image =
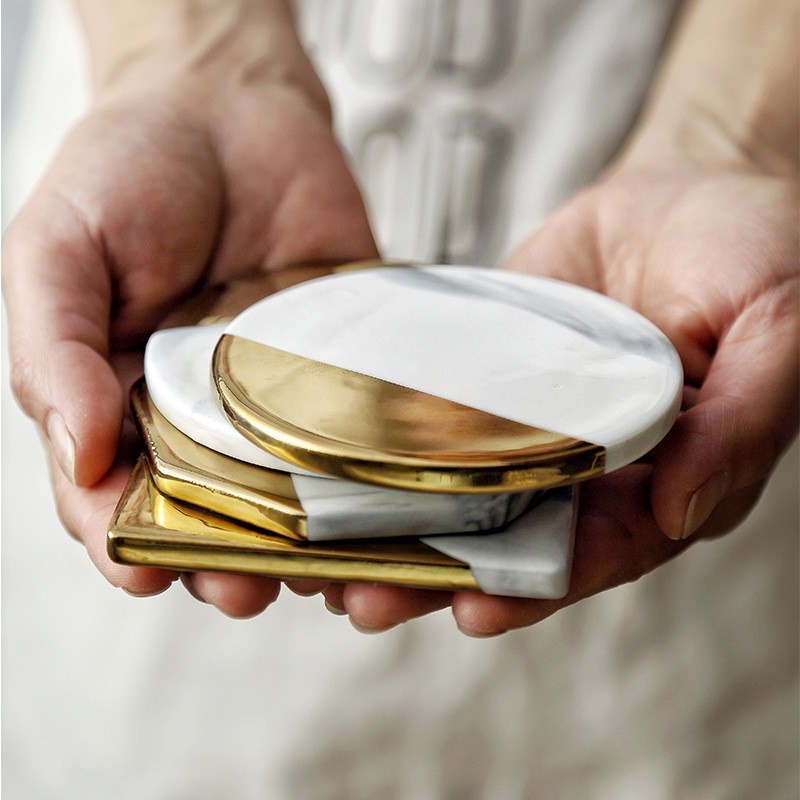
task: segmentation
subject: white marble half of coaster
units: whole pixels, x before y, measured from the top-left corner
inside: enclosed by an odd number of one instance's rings
[[[475,495],[453,494],[430,494],[383,488],[335,479],[327,481],[294,474],[293,481],[298,498],[307,514],[307,540],[312,541],[329,541],[345,539],[450,534],[456,532],[472,532],[476,535],[499,528],[522,515],[531,503],[535,492]]]
[[[510,524],[506,530],[481,536],[472,535],[428,537],[421,538],[423,542],[445,554],[467,563],[481,590],[489,594],[534,598],[562,598],[567,592],[569,587],[578,501],[578,490],[574,487],[564,487],[546,492],[543,499],[532,509]]]
[[[259,301],[228,324],[225,332],[303,357],[417,390],[513,421],[605,447],[606,472],[621,467],[646,453],[666,434],[676,417],[682,392],[682,371],[679,357],[666,337],[651,323],[632,310],[600,294],[566,283],[502,270],[452,266],[382,268],[326,277],[301,284]]]
[[[242,437],[231,425],[218,403],[209,374],[212,352],[221,332],[220,325],[168,329],[154,334],[149,340],[145,355],[145,377],[150,396],[157,409],[177,430],[210,450],[254,465],[291,473],[295,491],[307,517],[307,538],[311,541],[398,536],[416,536],[457,532],[480,532],[500,527],[519,516],[530,504],[534,492],[487,494],[483,495],[429,494],[382,488],[318,476],[288,465]]]

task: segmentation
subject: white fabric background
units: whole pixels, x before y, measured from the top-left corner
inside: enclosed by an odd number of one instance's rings
[[[703,544],[641,581],[575,607],[536,627],[484,642],[458,635],[446,611],[374,638],[361,635],[323,610],[321,600],[283,595],[267,614],[237,623],[192,600],[178,587],[154,599],[136,600],[106,585],[56,520],[37,434],[10,400],[4,355],[3,394],[3,787],[6,798],[105,800],[250,798],[394,798],[550,798],[604,800],[698,798],[785,798],[797,795],[797,634],[798,628],[797,449],[789,455],[748,524],[720,542]],[[18,206],[87,96],[74,20],[59,2],[36,3],[4,151],[4,219]]]

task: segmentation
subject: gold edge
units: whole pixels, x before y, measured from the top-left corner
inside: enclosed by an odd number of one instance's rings
[[[266,531],[298,540],[305,540],[307,529],[305,516],[295,515],[283,512],[280,508],[272,508],[265,505],[266,501],[261,497],[258,504],[229,492],[223,492],[218,489],[191,483],[165,475],[151,468],[151,477],[158,490],[168,497],[258,528]]]
[[[225,379],[223,365],[231,360],[231,349],[239,343],[245,343],[307,361],[311,360],[232,334],[222,334],[216,346],[212,360],[214,380],[230,421],[254,443],[276,454],[280,451],[290,454],[299,451],[314,455],[318,452],[338,460],[344,455],[349,459],[367,464],[390,458],[394,462],[405,467],[438,470],[457,469],[469,469],[464,460],[451,460],[406,455],[392,451],[373,451],[366,447],[333,439],[304,429],[265,410],[250,403],[245,389],[230,375]],[[509,466],[521,469],[552,460],[553,450],[535,452],[529,451],[507,451],[492,459],[483,457],[479,471],[506,470]],[[594,452],[605,451],[602,446],[572,437],[517,422],[522,427],[559,437],[564,448],[556,453],[567,456],[579,454],[586,450]],[[315,450],[309,451],[306,442],[313,442]],[[283,450],[288,440],[291,449]],[[371,379],[386,384],[382,379],[375,378]],[[350,372],[342,368],[336,368],[343,372]]]
[[[571,449],[562,451],[558,460],[550,459],[546,465],[526,464],[517,467],[499,466],[478,469],[420,466],[416,464],[388,463],[315,452],[300,444],[293,448],[284,441],[269,436],[266,431],[250,421],[256,417],[246,405],[239,405],[237,395],[228,392],[228,388],[221,379],[217,388],[229,410],[231,422],[242,435],[286,461],[302,468],[347,480],[389,488],[435,493],[492,493],[554,488],[579,482],[602,475],[605,471],[606,450],[601,446],[586,442],[577,442]]]
[[[131,529],[136,528],[130,538],[140,542],[157,542],[167,545],[183,546],[187,544],[198,549],[230,549],[258,554],[270,554],[285,557],[316,558],[375,563],[397,563],[437,567],[446,566],[468,567],[465,562],[442,553],[416,539],[408,540],[401,537],[386,539],[360,539],[319,542],[300,541],[262,531],[245,528],[243,524],[165,497],[154,487],[148,496],[150,501],[149,506],[142,505]],[[410,550],[407,556],[403,553]]]
[[[516,468],[489,468],[480,470],[410,469],[395,465],[351,462],[342,464],[338,475],[349,480],[393,488],[435,493],[487,493],[550,489],[573,484],[602,475],[605,470],[605,449],[595,445],[589,445],[570,460],[568,452],[560,462],[551,462],[546,466],[524,466]],[[321,458],[315,468],[320,469],[323,463]]]
[[[150,507],[148,476],[144,460],[140,458],[132,471],[109,526],[107,546],[110,557],[118,563],[176,569],[236,571],[282,578],[303,577],[342,581],[356,581],[452,590],[480,590],[467,564],[457,563],[443,565],[407,564],[390,561],[358,561],[351,558],[324,558],[299,554],[282,554],[247,551],[247,545],[238,545],[209,535],[204,537],[204,546],[197,546],[197,535],[154,526],[146,517]]]
[[[266,536],[243,530],[233,521],[208,516],[201,510],[180,507],[161,495],[153,484],[143,458],[135,466],[111,522],[108,533],[108,553],[115,562],[183,569],[205,569],[248,572],[285,577],[317,576],[328,580],[377,582],[433,588],[478,588],[467,563],[445,556],[416,540],[416,547],[430,552],[437,560],[406,560],[402,552],[384,552],[376,542],[343,542],[330,553],[322,544],[305,551],[306,543],[279,542],[280,536]],[[156,502],[175,508],[177,515],[172,522],[159,522],[153,512]],[[179,529],[183,522],[191,522],[196,513],[200,529],[189,532]],[[420,559],[420,553],[411,548],[410,559]]]
[[[468,567],[419,565],[379,562],[362,563],[346,560],[287,555],[257,554],[231,550],[219,551],[188,547],[172,547],[155,543],[146,545],[122,540],[115,541],[114,554],[118,562],[134,565],[191,570],[231,571],[262,575],[283,579],[325,579],[338,582],[365,582],[422,588],[453,590],[480,590]]]
[[[140,454],[133,466],[113,513],[109,524],[108,535],[109,541],[120,529],[133,528],[138,528],[137,520],[140,516],[140,508],[146,501],[146,484],[145,477],[147,469],[144,455]]]

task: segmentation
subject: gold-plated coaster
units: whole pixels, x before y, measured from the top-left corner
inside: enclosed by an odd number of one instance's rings
[[[140,460],[127,485],[110,526],[108,544],[111,557],[121,563],[187,570],[230,571],[271,576],[284,579],[303,578],[344,582],[355,581],[449,590],[479,589],[467,564],[444,554],[416,540],[376,540],[321,545],[297,541],[255,530],[191,506],[171,501],[159,492],[151,480],[145,462]]]
[[[577,503],[571,484],[620,468],[645,454],[667,433],[678,411],[682,389],[681,362],[668,340],[649,321],[608,298],[568,284],[503,271],[447,266],[347,270],[288,288],[249,306],[213,335],[213,355],[178,356],[173,340],[160,337],[161,359],[151,352],[150,372],[164,402],[162,419],[141,387],[133,395],[150,462],[139,464],[119,505],[109,533],[109,552],[119,562],[185,569],[230,570],[285,578],[304,577],[448,589],[470,588],[514,597],[560,597],[567,592]],[[481,500],[493,521],[501,510],[507,528],[494,533],[497,522],[460,526],[476,509],[465,502],[436,529],[423,505],[430,502]],[[243,441],[259,456],[249,464],[222,456],[215,450],[251,460],[204,440],[210,451],[190,439],[202,427],[215,442]],[[425,523],[412,539],[379,538],[411,514]],[[269,469],[273,457],[314,474],[291,475]],[[205,313],[225,314],[241,304],[231,296],[231,310],[213,298]],[[171,356],[185,364],[196,363],[200,372],[179,376]],[[344,535],[371,536],[369,540],[325,542]],[[544,489],[533,508],[523,492]],[[206,405],[184,408],[183,397]],[[300,491],[300,481],[309,481],[309,494]],[[389,508],[390,494],[404,498]],[[219,417],[219,398],[227,416]]]
[[[639,314],[604,296],[573,285],[502,270],[432,265],[355,271],[321,278],[284,290],[251,306],[228,324],[214,352],[212,373],[224,409],[239,433],[287,463],[349,480],[433,493],[472,493],[551,488],[571,484],[620,468],[645,454],[667,433],[677,415],[682,391],[682,369],[676,352],[664,335]]]
[[[549,492],[540,503],[512,522],[506,530],[493,533],[427,536],[421,539],[378,539],[323,543],[294,540],[257,529],[164,496],[156,489],[143,456],[135,467],[112,520],[108,537],[108,550],[113,559],[121,563],[186,570],[233,571],[279,578],[310,578],[340,582],[363,582],[446,590],[477,589],[491,594],[535,598],[561,598],[568,591],[577,504],[575,491],[570,487]]]
[[[120,562],[186,570],[222,570],[286,578],[308,577],[334,581],[363,581],[437,589],[477,589],[494,594],[527,597],[562,597],[568,588],[577,501],[571,488],[542,493],[535,498],[519,490],[573,481],[601,472],[604,449],[588,437],[566,436],[495,410],[492,405],[471,404],[370,371],[360,371],[323,359],[305,358],[309,362],[378,381],[380,397],[387,386],[411,391],[387,396],[386,418],[398,422],[384,429],[371,425],[391,462],[406,447],[401,440],[413,429],[412,446],[422,445],[422,466],[431,467],[431,454],[444,459],[444,470],[432,480],[420,481],[420,463],[397,483],[387,482],[386,471],[378,477],[332,468],[331,473],[364,482],[344,494],[338,489],[349,482],[307,475],[289,475],[224,457],[183,436],[160,415],[142,386],[134,392],[134,403],[150,462],[139,461],[112,520],[107,545],[112,558]],[[592,455],[591,467],[561,466],[551,458],[536,464],[535,481],[521,469],[515,477],[504,460],[509,450],[528,459],[536,448],[585,452],[584,445]],[[306,331],[309,320],[292,307],[285,330]],[[431,530],[430,502],[449,503],[458,500],[458,514],[449,505]],[[352,352],[371,349],[371,328],[356,327],[356,345]],[[206,382],[186,384],[186,398],[205,397]],[[423,521],[413,538],[376,538],[411,533],[408,517],[416,514],[414,524]],[[418,372],[414,347],[397,353]],[[384,523],[392,517],[405,520],[408,530],[390,530]],[[212,297],[205,315],[231,310]],[[310,521],[324,519],[318,539],[310,535]],[[296,481],[321,484],[308,494],[299,491]],[[326,385],[301,385],[303,393],[327,391]],[[353,405],[356,414],[369,416],[372,405]],[[495,391],[493,374],[482,381],[492,387],[492,397],[506,395]],[[259,293],[256,284],[242,288],[243,297]],[[189,436],[198,420],[192,412],[187,422]],[[403,502],[389,506],[389,495],[405,496]],[[395,267],[378,269],[392,282]],[[372,537],[341,542],[342,534]],[[210,353],[188,360],[209,364]],[[240,298],[230,297],[231,308],[241,307]],[[358,508],[362,493],[374,497]],[[306,502],[311,496],[317,504],[313,514]],[[452,457],[460,464],[455,473],[450,471]],[[488,446],[502,455],[496,464]],[[304,358],[289,347],[283,353]],[[343,409],[330,408],[334,420]],[[250,339],[229,331],[230,338]],[[291,389],[283,400],[292,405]],[[263,448],[257,436],[249,439]],[[374,498],[381,492],[380,508]]]
[[[222,402],[235,427],[245,436],[289,463],[346,479],[411,490],[437,492],[509,492],[568,484],[603,473],[604,448],[564,435],[526,425],[420,391],[273,348],[242,337],[222,335],[214,355],[213,370]]]

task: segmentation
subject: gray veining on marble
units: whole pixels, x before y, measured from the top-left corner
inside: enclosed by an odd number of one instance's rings
[[[294,476],[293,481],[299,498],[308,515],[308,539],[316,541],[398,535],[421,535],[487,531],[501,527],[517,517],[530,505],[534,492],[478,495],[432,494],[388,489],[336,480],[323,481],[303,476]]]
[[[426,537],[421,541],[452,557],[467,562],[481,590],[490,594],[535,598],[561,598],[568,592],[572,555],[578,490],[572,487],[548,491],[539,503],[512,523],[504,531],[481,535]]]

